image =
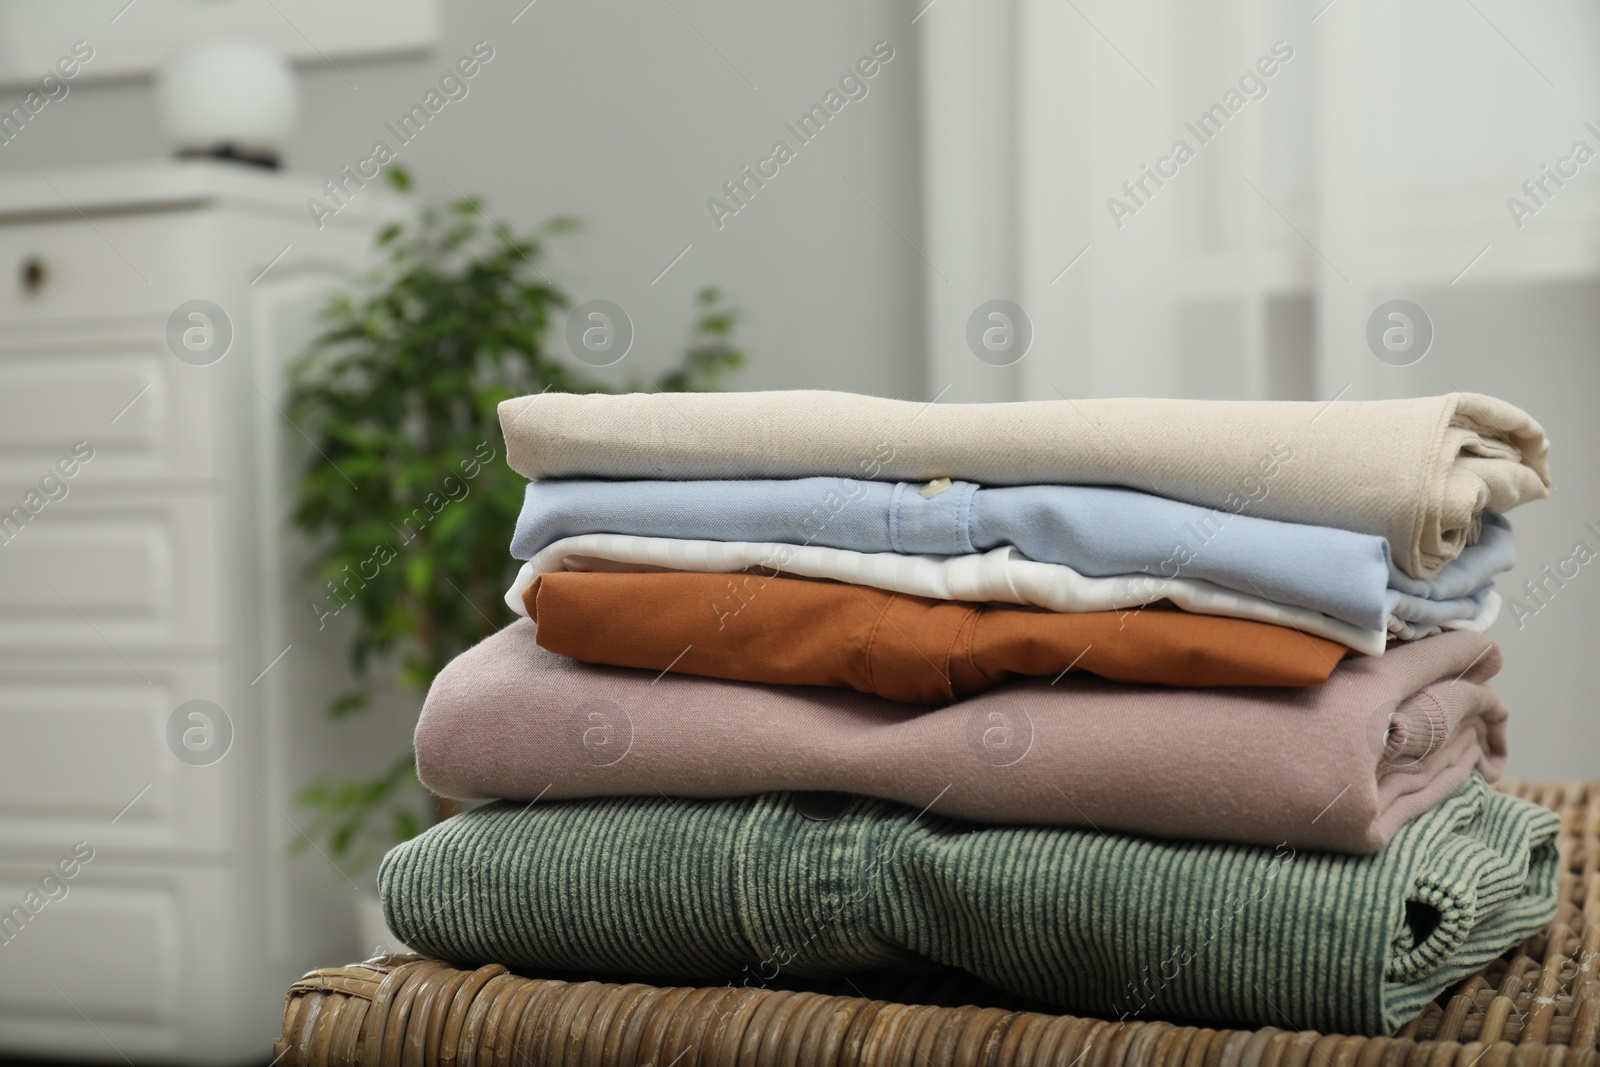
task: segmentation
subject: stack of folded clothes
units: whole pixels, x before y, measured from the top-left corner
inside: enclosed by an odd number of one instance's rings
[[[1061,1009],[1123,1018],[1156,1016],[1365,1033],[1392,1032],[1444,990],[1547,923],[1557,909],[1556,815],[1488,788],[1506,762],[1506,710],[1489,684],[1502,659],[1485,631],[1500,608],[1491,580],[1514,563],[1508,509],[1548,493],[1547,442],[1537,422],[1505,402],[1473,395],[1331,405],[1126,399],[932,406],[829,392],[604,396],[547,394],[507,401],[499,409],[512,467],[532,480],[511,548],[525,564],[506,601],[522,618],[452,662],[434,681],[415,735],[420,777],[442,796],[494,799],[390,851],[379,876],[388,923],[407,944],[456,962],[764,983],[779,973],[839,977],[870,968],[946,965]]]

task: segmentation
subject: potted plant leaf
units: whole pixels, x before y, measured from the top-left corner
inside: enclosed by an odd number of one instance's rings
[[[478,199],[423,205],[408,221],[389,224],[377,237],[383,265],[359,291],[336,295],[324,310],[324,328],[290,369],[288,414],[314,445],[299,480],[293,522],[312,542],[311,578],[326,585],[318,610],[353,617],[350,656],[356,687],[330,699],[329,714],[343,717],[366,707],[378,691],[405,690],[420,695],[446,661],[514,619],[501,598],[517,568],[507,549],[526,483],[507,466],[495,406],[510,397],[543,391],[598,392],[609,388],[551,352],[546,339],[554,314],[569,301],[539,266],[546,237],[575,227],[565,218],[523,235],[488,220]],[[380,850],[416,834],[437,814],[417,779],[409,748],[378,776],[320,779],[298,797],[316,812],[306,840],[323,839],[331,856],[359,868]],[[733,340],[736,316],[711,289],[700,291],[689,343],[680,363],[650,382],[631,381],[625,390],[705,391],[745,359]],[[390,180],[402,192],[412,187],[404,169],[390,168]]]

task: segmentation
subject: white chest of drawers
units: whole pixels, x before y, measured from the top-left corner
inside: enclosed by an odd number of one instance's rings
[[[280,412],[284,366],[311,334],[324,294],[365,270],[377,221],[395,206],[373,188],[318,230],[305,206],[313,181],[197,162],[10,176],[0,180],[0,1055],[43,1054],[119,1062],[264,1063],[280,1017],[283,987],[305,970],[354,953],[351,884],[316,850],[288,853],[307,817],[292,795],[320,771],[393,753],[372,741],[376,723],[328,725],[322,710],[340,680],[342,652],[332,628],[319,632],[300,573],[304,552],[288,529],[289,490],[307,444]],[[168,346],[168,316],[193,299],[223,308],[234,334],[227,355],[205,366],[179,359]],[[221,760],[197,767],[178,758],[167,738],[177,706],[198,698],[224,709],[233,741]],[[68,880],[55,875],[38,896],[42,877],[81,841],[94,851]],[[75,446],[94,454],[67,479],[49,473]]]

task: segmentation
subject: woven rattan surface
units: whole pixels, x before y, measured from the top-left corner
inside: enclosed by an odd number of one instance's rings
[[[1501,786],[1562,813],[1561,907],[1551,925],[1445,995],[1393,1038],[1326,1035],[1284,1027],[1247,1030],[1182,1026],[1156,1020],[1116,1022],[1031,1011],[1006,995],[953,978],[875,976],[848,983],[785,988],[681,987],[515,975],[496,965],[469,971],[415,956],[395,956],[310,973],[289,988],[277,1065],[449,1067],[510,1067],[514,1065],[865,1065],[1072,1065],[1082,1067],[1600,1067],[1596,1051],[1600,1020],[1600,782]]]

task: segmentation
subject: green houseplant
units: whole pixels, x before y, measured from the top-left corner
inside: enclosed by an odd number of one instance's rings
[[[538,266],[545,236],[574,228],[572,220],[558,218],[533,233],[515,234],[488,219],[476,198],[422,206],[411,222],[390,224],[376,237],[384,262],[359,292],[337,294],[324,310],[324,328],[290,369],[288,414],[314,445],[299,481],[294,521],[314,545],[310,573],[322,587],[312,605],[321,627],[337,616],[354,616],[350,657],[358,687],[334,697],[328,711],[337,717],[363,708],[396,665],[401,686],[420,694],[447,660],[511,621],[502,597],[518,566],[506,551],[526,482],[506,466],[495,406],[508,397],[543,391],[598,392],[608,388],[550,352],[546,337],[554,312],[569,302]],[[335,857],[362,855],[420,832],[428,807],[408,750],[385,773],[369,779],[320,779],[299,796],[316,814],[308,838],[324,838]],[[687,350],[679,365],[650,382],[631,381],[626,390],[704,391],[745,359],[734,343],[735,314],[724,306],[715,290],[702,290]],[[404,169],[391,168],[390,181],[403,192],[412,186]]]

